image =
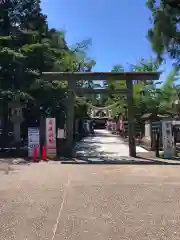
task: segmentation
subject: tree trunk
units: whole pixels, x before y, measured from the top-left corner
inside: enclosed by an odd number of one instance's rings
[[[3,102],[2,110],[2,114],[3,118],[2,121],[2,131],[1,142],[1,146],[3,147],[7,147],[8,141],[8,121],[9,123],[8,118],[8,102],[6,101]]]
[[[16,145],[19,145],[21,142],[21,127],[20,129],[21,125],[19,122],[15,122],[17,123],[13,123],[14,131],[14,140]]]

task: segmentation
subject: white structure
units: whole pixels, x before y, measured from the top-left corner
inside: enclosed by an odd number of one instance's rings
[[[172,121],[163,120],[162,123],[162,138],[164,154],[164,158],[170,158],[174,156],[175,156],[175,150],[174,141],[174,137],[172,131]]]

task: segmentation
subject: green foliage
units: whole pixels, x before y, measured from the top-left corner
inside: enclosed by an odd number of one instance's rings
[[[7,104],[9,100],[20,96],[21,100],[26,102],[34,110],[39,111],[40,107],[43,114],[49,114],[53,115],[61,111],[65,110],[66,95],[63,90],[66,85],[66,78],[62,83],[56,79],[50,81],[46,81],[41,78],[41,73],[49,71],[56,72],[70,72],[77,71],[86,72],[91,71],[96,62],[87,56],[88,48],[92,45],[89,39],[76,44],[70,47],[66,44],[64,32],[49,28],[47,18],[41,11],[40,4],[40,0],[4,0],[0,2],[0,98],[3,103],[4,113],[7,112]],[[177,66],[179,63],[180,51],[179,46],[180,42],[178,29],[180,11],[177,5],[169,4],[167,0],[161,0],[158,7],[155,0],[148,0],[148,6],[152,12],[153,25],[151,30],[149,30],[149,37],[152,43],[153,48],[161,61],[164,52],[167,51],[172,58],[176,60]],[[146,112],[159,113],[169,113],[173,114],[178,109],[173,106],[173,102],[179,99],[179,88],[175,85],[177,72],[177,68],[174,68],[169,76],[162,86],[158,88],[156,83],[147,80],[135,82],[133,88],[134,107],[138,116]],[[126,103],[126,96],[120,96],[113,94],[110,96],[104,96],[99,99],[95,96],[84,95],[84,100],[100,106],[105,105],[110,105],[116,102],[120,102],[113,109],[113,114],[125,114],[127,106]],[[130,66],[130,71],[141,72],[157,71],[159,67],[160,62],[151,58],[149,59],[141,59],[135,64]],[[107,88],[112,90],[126,88],[126,81],[121,80],[117,81],[107,81]],[[75,109],[76,117],[85,116],[87,113],[87,105],[76,102]],[[90,88],[94,87],[94,82],[84,81],[78,81],[77,86]],[[113,67],[112,72],[124,72],[125,68],[120,64]]]
[[[41,73],[50,71],[63,72],[83,71],[85,72],[90,71],[95,64],[95,61],[87,57],[86,52],[90,43],[89,41],[85,41],[78,43],[73,47],[68,47],[65,39],[64,32],[58,31],[55,29],[49,29],[46,16],[41,11],[40,4],[41,0],[27,0],[23,1],[17,0],[4,0],[0,2],[0,89],[0,97],[3,101],[4,113],[8,114],[7,109],[7,103],[14,98],[18,96],[27,103],[28,107],[34,112],[39,113],[41,108],[41,114],[47,114],[54,115],[61,111],[66,111],[65,107],[66,95],[63,90],[66,85],[66,81],[62,82],[55,79],[51,81],[46,81],[41,78]],[[77,114],[82,116],[86,113],[84,106],[77,103],[75,107]]]
[[[174,102],[179,98],[180,94],[179,88],[176,86],[177,78],[178,71],[176,67],[174,67],[170,74],[161,86],[159,88],[159,81],[157,82],[150,81],[145,79],[140,81],[135,81],[133,85],[133,89],[134,109],[137,119],[141,117],[144,113],[163,114],[175,114],[177,110],[174,106]],[[131,71],[140,72],[151,72],[158,71],[159,63],[155,59],[151,58],[149,59],[140,59],[140,61],[135,64],[130,66]],[[118,96],[113,94],[104,101],[104,105],[110,105],[114,102],[119,101],[118,105],[112,109],[113,116],[118,115],[116,114],[126,115],[127,106],[127,102],[125,96]],[[108,81],[108,88],[112,90],[115,89],[120,89],[125,88],[125,81]],[[123,72],[124,69],[122,65],[117,65],[113,67],[112,71],[117,72]]]
[[[176,78],[177,74],[177,69],[173,68],[171,72],[160,88],[157,88],[156,85],[152,86],[150,85],[145,88],[143,96],[141,100],[141,103],[146,110],[144,113],[163,114],[175,114],[175,108],[174,110],[173,105],[174,102],[177,98],[177,91],[178,89],[175,84],[177,80]]]
[[[153,51],[154,50],[157,54],[158,60],[161,62],[163,59],[163,53],[166,52],[168,53],[170,57],[176,61],[176,65],[180,67],[180,30],[179,26],[180,22],[180,4],[178,0],[163,0],[159,1],[155,0],[147,0],[147,5],[150,10],[151,10],[152,14],[152,27],[148,32],[148,37],[152,44]]]
[[[135,64],[134,65],[130,64],[130,70],[136,72],[144,72],[157,71],[158,67],[159,67],[158,63],[153,59],[151,58],[147,60],[143,59],[139,59],[141,60]],[[119,101],[119,103],[113,110],[113,115],[120,114],[124,115],[126,114],[127,104],[126,96],[112,94],[106,101],[105,104],[108,105],[112,104],[114,102]],[[134,82],[133,87],[133,95],[135,107],[137,110],[139,109],[141,104],[140,103],[142,99],[142,91],[144,91],[145,86],[151,86],[152,88],[153,83],[144,79],[144,81],[138,81]],[[121,89],[125,89],[126,87],[126,81],[124,80],[115,81],[111,80],[113,81],[108,81],[108,87],[110,90]],[[123,66],[119,64],[120,65],[115,65],[112,70],[112,72],[123,72],[125,71]]]

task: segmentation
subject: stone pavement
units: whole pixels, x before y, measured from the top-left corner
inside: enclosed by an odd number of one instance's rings
[[[180,193],[179,189],[180,183],[180,166],[150,165],[144,165],[140,166],[134,165],[63,165],[58,162],[50,162],[25,165],[13,165],[8,175],[0,171],[0,240],[63,240],[67,239],[74,240],[132,240],[151,240],[155,239],[170,240],[180,240]]]
[[[120,161],[125,159],[126,160],[131,160],[133,159],[129,157],[129,148],[128,144],[124,142],[124,140],[120,137],[112,134],[107,130],[102,129],[104,130],[95,130],[95,135],[86,137],[76,145],[75,149],[76,157],[94,161],[99,161],[103,160],[110,161]],[[148,152],[148,151],[139,146],[136,147],[136,152],[139,153]]]

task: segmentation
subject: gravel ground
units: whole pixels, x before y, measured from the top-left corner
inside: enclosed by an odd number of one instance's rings
[[[0,240],[63,240],[67,239],[74,240],[106,240],[114,239],[151,240],[155,239],[180,240],[180,234],[180,166],[152,165],[144,165],[140,166],[132,165],[64,165],[54,162],[25,165],[11,165],[7,175],[3,169],[0,172]]]

